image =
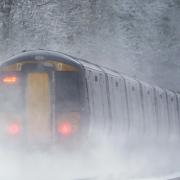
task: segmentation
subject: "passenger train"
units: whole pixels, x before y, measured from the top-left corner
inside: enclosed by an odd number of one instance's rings
[[[105,135],[118,137],[119,139],[135,137],[140,138],[169,139],[175,139],[180,137],[180,94],[149,85],[145,83],[126,76],[120,73],[84,60],[72,57],[58,52],[41,50],[33,51],[24,52],[1,63],[0,68],[0,117],[1,121],[0,126],[0,139],[10,142],[15,141],[29,143],[65,142],[72,140],[76,142],[86,138],[90,135],[96,135],[99,131],[102,136]]]

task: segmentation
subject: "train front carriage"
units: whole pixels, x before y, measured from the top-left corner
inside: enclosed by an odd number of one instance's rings
[[[0,117],[1,121],[0,130],[0,135],[2,142],[12,142],[39,143],[60,142],[75,139],[77,140],[82,131],[81,122],[84,113],[82,111],[84,90],[83,83],[82,68],[80,64],[74,61],[69,57],[63,56],[58,53],[42,52],[29,52],[13,58],[7,61],[0,66]]]

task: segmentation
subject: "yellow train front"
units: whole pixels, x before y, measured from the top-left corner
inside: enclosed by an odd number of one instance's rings
[[[0,117],[1,121],[0,128],[0,137],[2,143],[15,144],[47,144],[56,142],[65,143],[69,141],[80,141],[80,135],[83,129],[83,123],[81,123],[85,112],[83,110],[84,104],[83,100],[84,92],[82,70],[81,65],[65,55],[58,53],[46,51],[35,51],[31,52],[26,52],[7,61],[1,64],[0,69]]]

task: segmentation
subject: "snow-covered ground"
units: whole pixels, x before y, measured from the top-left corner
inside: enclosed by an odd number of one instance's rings
[[[135,146],[134,142],[130,145],[117,146],[118,142],[118,138],[116,146],[115,146],[110,143],[105,143],[94,141],[88,149],[82,146],[76,151],[72,152],[64,151],[61,149],[46,150],[24,151],[19,151],[1,149],[0,154],[1,164],[0,179],[15,180],[51,180],[49,179],[58,180],[60,179],[65,180],[71,180],[89,177],[95,177],[99,180],[117,180],[121,179],[126,180],[143,180],[147,179],[156,180],[163,180],[179,176],[178,172],[180,168],[179,147],[172,144],[157,145],[147,144],[145,146],[139,142],[139,147]]]

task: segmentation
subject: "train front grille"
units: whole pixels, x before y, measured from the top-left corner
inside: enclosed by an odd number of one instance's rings
[[[27,77],[26,96],[26,128],[27,138],[29,142],[34,142],[38,141],[45,142],[51,138],[50,113],[51,115],[50,108],[50,101],[49,78],[48,73],[40,72],[35,72],[31,73],[28,73]]]

